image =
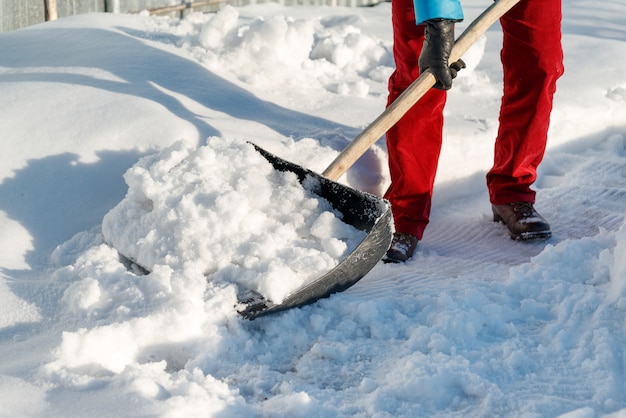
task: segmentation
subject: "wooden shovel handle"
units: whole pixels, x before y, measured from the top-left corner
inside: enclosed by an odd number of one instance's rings
[[[326,178],[336,181],[383,135],[435,84],[436,80],[430,71],[426,70],[391,104],[341,152],[322,174]],[[455,42],[449,61],[455,63],[470,47],[494,23],[521,0],[497,0],[474,20]]]

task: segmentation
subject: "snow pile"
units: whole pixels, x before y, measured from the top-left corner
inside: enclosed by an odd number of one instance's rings
[[[178,343],[184,345],[195,338],[209,337],[213,334],[203,327],[210,311],[212,318],[220,318],[219,304],[214,300],[205,308],[204,296],[207,291],[207,279],[202,275],[187,271],[175,271],[167,266],[157,265],[149,275],[135,275],[120,262],[116,251],[103,243],[93,247],[81,255],[74,264],[56,271],[54,275],[57,280],[71,281],[62,298],[63,305],[69,314],[82,316],[92,325],[74,332],[64,332],[57,360],[46,367],[48,373],[57,373],[60,380],[71,385],[88,385],[94,378],[121,372],[128,366],[138,362],[150,362],[164,360],[144,353],[151,348],[159,353],[161,347]],[[222,292],[231,296],[221,309],[232,314],[235,301],[232,286]],[[171,368],[184,363],[184,359],[168,358]],[[136,316],[136,312],[143,312],[142,316]]]
[[[246,22],[240,22],[237,10],[229,5],[214,15],[203,15],[210,17],[197,36],[200,44],[207,49],[205,59],[212,66],[225,66],[226,70],[237,69],[241,80],[251,84],[263,85],[269,82],[275,84],[276,80],[288,80],[290,74],[302,70],[302,66],[308,59],[314,36],[313,21],[288,19],[281,15],[272,16],[267,19],[256,18]],[[282,48],[275,48],[278,43]],[[251,60],[255,65],[250,65]]]
[[[211,69],[220,73],[227,72],[235,74],[237,79],[266,91],[285,85],[306,90],[316,87],[320,87],[334,93],[364,97],[368,95],[370,88],[367,81],[385,82],[394,67],[390,43],[365,33],[359,26],[367,26],[367,21],[357,14],[342,16],[312,16],[297,18],[285,15],[278,5],[264,5],[263,16],[241,16],[240,11],[228,4],[215,14],[193,13],[183,23],[164,18],[158,26],[158,31],[173,30],[181,36],[176,44],[190,49],[197,58]]]
[[[365,233],[342,222],[329,203],[313,193],[315,185],[311,179],[304,188],[294,173],[278,171],[248,143],[214,137],[209,139],[206,146],[191,150],[181,141],[158,153],[144,158],[124,175],[129,188],[126,198],[106,215],[103,221],[103,233],[106,240],[124,255],[148,270],[153,270],[156,265],[165,265],[175,270],[193,271],[209,275],[211,279],[240,283],[278,304],[295,290],[330,271],[363,240]]]

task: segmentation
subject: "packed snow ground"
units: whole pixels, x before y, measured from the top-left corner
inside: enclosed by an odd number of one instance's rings
[[[202,270],[158,263],[148,276],[129,271],[102,238],[102,219],[128,193],[123,174],[143,157],[152,158],[180,141],[199,149],[211,138],[243,142],[249,139],[284,158],[321,172],[348,142],[384,109],[387,78],[393,69],[389,3],[370,8],[281,7],[272,4],[224,9],[217,14],[193,14],[182,20],[140,15],[86,14],[0,35],[0,391],[0,417],[175,416],[554,416],[585,417],[626,415],[626,225],[626,76],[620,58],[626,48],[626,6],[620,1],[565,1],[563,24],[566,72],[558,85],[548,150],[536,185],[539,211],[551,221],[554,237],[547,242],[526,244],[510,241],[503,226],[492,222],[483,176],[490,166],[500,93],[499,29],[494,26],[466,57],[470,65],[455,82],[446,111],[445,137],[431,222],[414,259],[403,265],[378,265],[354,287],[310,306],[246,322],[234,313],[235,286],[208,282]],[[385,142],[381,140],[340,181],[380,195],[388,183]],[[490,2],[466,0],[463,28]]]

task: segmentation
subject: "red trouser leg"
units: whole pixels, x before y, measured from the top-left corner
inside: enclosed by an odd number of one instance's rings
[[[442,141],[443,117],[443,109],[446,99],[446,92],[432,89],[414,106],[404,115],[396,125],[386,133],[391,184],[385,195],[391,203],[396,231],[409,233],[421,239],[429,219],[432,192]],[[412,0],[392,0],[392,21],[394,36],[394,45],[393,50],[396,68],[389,81],[389,103],[396,99],[419,75],[418,59],[423,44],[424,26],[416,26]]]
[[[504,204],[514,202],[535,202],[535,193],[530,187],[536,178],[536,170],[542,159],[546,148],[547,136],[556,82],[563,72],[563,55],[561,45],[561,0],[523,0],[505,15],[501,20],[504,35],[501,56],[504,74],[504,90],[500,113],[498,137],[496,138],[494,165],[487,175],[487,181],[491,204]]]

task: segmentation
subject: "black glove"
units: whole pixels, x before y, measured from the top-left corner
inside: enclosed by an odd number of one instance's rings
[[[449,65],[449,58],[454,42],[454,29],[455,21],[443,19],[433,19],[425,22],[425,37],[423,47],[418,62],[421,72],[427,69],[431,70],[437,81],[434,87],[443,90],[447,90],[451,88],[452,84],[452,80],[460,69],[465,68],[465,63],[461,60]]]

